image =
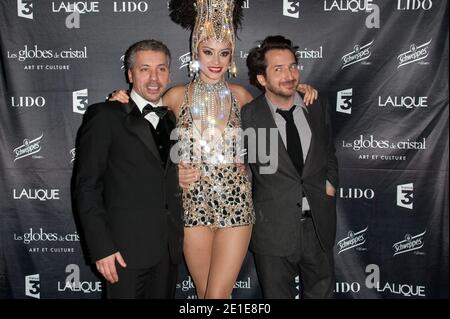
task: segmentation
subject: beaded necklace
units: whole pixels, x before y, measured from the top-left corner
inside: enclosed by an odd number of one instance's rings
[[[201,125],[201,131],[208,129],[217,129],[220,123],[227,119],[228,113],[231,107],[231,96],[230,91],[224,80],[217,83],[211,84],[206,83],[198,77],[193,80],[192,111],[193,117],[200,119]]]

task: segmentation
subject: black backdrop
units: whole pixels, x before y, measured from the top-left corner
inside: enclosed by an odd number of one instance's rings
[[[337,243],[335,248],[337,279],[336,298],[448,298],[448,32],[448,0],[247,0],[244,5],[244,25],[238,36],[236,56],[239,72],[236,82],[245,86],[255,95],[259,93],[248,84],[245,63],[246,52],[268,34],[283,34],[298,44],[303,81],[312,85],[331,101],[341,184],[339,189]],[[145,38],[156,38],[165,42],[173,52],[172,83],[186,83],[190,34],[169,20],[166,1],[96,1],[0,0],[0,163],[0,298],[99,298],[102,287],[100,281],[85,262],[71,206],[70,187],[75,137],[87,105],[101,101],[115,88],[126,88],[122,60],[123,52],[132,43]],[[233,293],[233,298],[259,298],[260,292],[251,254],[248,255]],[[192,281],[183,267],[180,272],[177,294],[178,298],[193,298],[195,294]],[[68,6],[74,3],[82,13],[76,18]],[[376,5],[375,11],[366,11],[372,4]],[[380,15],[379,22],[374,16],[378,11]]]

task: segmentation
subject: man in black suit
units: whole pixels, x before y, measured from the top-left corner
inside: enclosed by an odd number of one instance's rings
[[[183,227],[176,166],[169,160],[170,134],[175,125],[175,115],[161,105],[161,96],[169,82],[170,52],[164,44],[155,40],[145,40],[134,44],[127,50],[125,60],[129,82],[133,84],[129,103],[105,102],[90,106],[85,115],[78,137],[75,185],[75,197],[83,233],[90,257],[96,264],[98,271],[107,279],[107,298],[173,298],[176,284],[177,264],[182,260],[182,243]]]
[[[266,92],[242,108],[242,125],[244,129],[252,129],[256,131],[257,142],[248,144],[248,158],[253,176],[253,195],[256,218],[250,246],[255,255],[256,268],[264,298],[293,298],[297,295],[295,277],[299,274],[302,298],[332,298],[335,284],[333,253],[336,228],[335,195],[338,180],[337,165],[331,131],[327,102],[321,97],[307,107],[296,90],[300,75],[297,58],[295,54],[296,49],[290,41],[281,36],[272,36],[266,38],[259,46],[251,50],[247,59],[250,82]],[[268,163],[261,154],[273,149],[277,152],[270,153]],[[260,134],[263,129],[267,130],[265,135]]]

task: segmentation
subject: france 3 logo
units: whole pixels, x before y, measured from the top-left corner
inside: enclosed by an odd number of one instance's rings
[[[29,297],[40,299],[40,275],[38,274],[31,274],[33,275],[29,275],[25,276],[25,295]]]
[[[343,90],[337,92],[336,109],[336,111],[342,113],[351,114],[352,112],[353,98],[353,90],[354,89],[351,88]]]
[[[413,209],[414,189],[414,185],[413,183],[409,183],[407,184],[397,185],[397,206],[412,210]]]
[[[73,112],[76,113],[80,114],[84,114],[88,106],[88,89],[81,89],[83,90],[74,91],[72,92],[73,106]]]
[[[289,17],[298,19],[300,16],[300,1],[298,0],[283,0],[283,15]]]
[[[33,1],[31,0],[17,0],[17,11],[18,17],[29,19],[33,19]]]

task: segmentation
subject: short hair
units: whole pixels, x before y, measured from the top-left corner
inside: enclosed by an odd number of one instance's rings
[[[147,40],[143,40],[135,43],[128,48],[125,54],[124,62],[125,64],[125,69],[128,70],[134,66],[136,58],[137,51],[152,51],[161,52],[165,54],[168,60],[170,66],[171,59],[171,55],[169,50],[165,44],[160,41],[152,39]]]
[[[296,52],[298,48],[297,46],[293,46],[292,41],[280,35],[266,37],[258,46],[251,49],[247,57],[246,63],[248,68],[248,74],[250,83],[258,88],[263,91],[266,89],[258,82],[257,75],[262,75],[266,76],[267,63],[266,60],[266,53],[271,50],[289,50],[293,54],[295,58],[295,62],[298,63],[298,58]]]

